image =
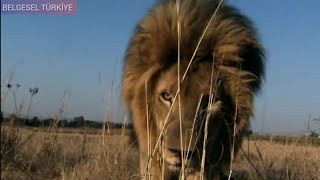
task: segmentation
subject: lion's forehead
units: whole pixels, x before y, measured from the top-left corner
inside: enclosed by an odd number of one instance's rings
[[[181,91],[181,94],[190,95],[194,94],[209,93],[210,89],[210,87],[215,80],[217,79],[215,74],[216,74],[214,71],[213,76],[211,72],[210,64],[204,64],[203,62],[203,65],[198,65],[198,68],[188,69],[183,66],[180,69],[180,78],[181,83],[180,87]],[[159,92],[163,90],[167,90],[174,94],[177,91],[178,87],[178,65],[176,64],[174,65],[162,72],[158,80],[157,87],[157,91]]]

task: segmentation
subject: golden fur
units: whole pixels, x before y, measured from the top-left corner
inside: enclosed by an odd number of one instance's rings
[[[219,1],[215,0],[181,0],[178,17],[177,12],[176,1],[164,0],[156,5],[138,24],[127,49],[125,59],[124,73],[122,83],[122,95],[125,103],[131,115],[139,145],[140,157],[140,168],[142,177],[147,167],[148,152],[154,149],[162,128],[166,129],[160,138],[165,140],[164,147],[158,147],[156,156],[152,158],[150,173],[154,179],[160,178],[161,174],[165,176],[165,179],[177,178],[181,172],[165,168],[164,173],[161,173],[162,164],[158,157],[164,158],[166,162],[172,165],[178,161],[178,155],[173,153],[187,150],[173,145],[179,142],[174,138],[179,135],[180,129],[177,125],[181,118],[183,129],[191,128],[194,116],[198,117],[197,104],[205,100],[198,99],[203,95],[213,95],[223,105],[210,119],[207,149],[205,173],[207,178],[212,177],[211,169],[215,178],[230,163],[230,156],[233,142],[236,153],[241,143],[242,133],[248,128],[250,118],[253,114],[254,95],[259,91],[264,75],[264,63],[263,48],[259,41],[256,31],[250,20],[230,5],[224,4],[219,8],[215,17],[206,31],[189,69],[187,68],[191,60],[199,39],[202,34],[212,15],[218,7]],[[174,102],[163,100],[163,92],[173,97],[178,89],[178,57],[178,43],[177,26],[178,18],[181,26],[180,53],[180,78],[188,70],[180,86],[180,106],[178,100]],[[190,158],[193,164],[194,174],[199,173],[201,154],[198,158]],[[185,173],[186,178],[192,179],[192,173]],[[203,106],[203,110],[207,110],[208,104],[208,99]],[[236,127],[235,142],[233,140],[233,128]],[[203,131],[199,128],[195,130],[203,137]],[[197,148],[199,144],[198,140],[193,147]],[[198,124],[203,124],[203,117]],[[169,113],[171,105],[173,110]],[[168,118],[167,124],[164,122]]]

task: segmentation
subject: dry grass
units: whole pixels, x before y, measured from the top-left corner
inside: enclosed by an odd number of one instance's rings
[[[120,134],[103,136],[99,134],[73,133],[64,133],[60,132],[56,133],[35,131],[29,129],[6,126],[1,126],[1,179],[125,179],[137,177],[138,167],[138,152],[128,146],[128,137]]]
[[[241,153],[240,151],[234,165],[235,169],[239,173],[240,177],[247,177],[245,179],[280,179],[278,180],[287,179],[306,179],[315,180],[319,179],[320,175],[320,146],[304,145],[295,143],[287,144],[283,144],[270,141],[263,140],[259,141],[260,140],[250,141],[246,140],[243,144]]]
[[[55,132],[37,130],[8,126],[1,126],[1,179],[139,179],[139,174],[138,152],[129,142],[129,137],[120,131],[108,135],[96,134],[88,134],[83,132],[65,133],[59,129]],[[320,146],[313,146],[309,144],[303,145],[295,143],[282,144],[264,140],[246,140],[234,163],[234,170],[236,179],[320,179]]]

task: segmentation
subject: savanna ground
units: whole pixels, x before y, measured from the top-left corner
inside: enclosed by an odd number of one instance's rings
[[[139,179],[139,171],[138,152],[134,145],[129,143],[129,130],[124,129],[116,130],[98,130],[88,129],[66,130],[52,126],[49,128],[38,128],[34,129],[9,125],[1,125],[1,179],[92,179],[96,180],[103,179]],[[320,148],[319,144],[313,144],[306,142],[304,138],[296,138],[292,140],[288,139],[280,143],[269,137],[264,139],[254,138],[246,138],[240,151],[234,162],[233,170],[235,179],[306,179],[320,179]]]

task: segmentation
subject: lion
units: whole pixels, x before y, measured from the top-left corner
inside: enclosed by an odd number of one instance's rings
[[[230,169],[231,162],[241,145],[244,133],[249,127],[254,108],[254,97],[261,89],[264,77],[265,63],[264,49],[258,37],[258,33],[250,19],[232,6],[217,0],[181,0],[180,2],[172,0],[160,0],[137,25],[127,48],[124,60],[124,70],[122,82],[122,97],[132,119],[140,156],[140,172],[142,178],[161,179],[224,179],[226,171]]]

